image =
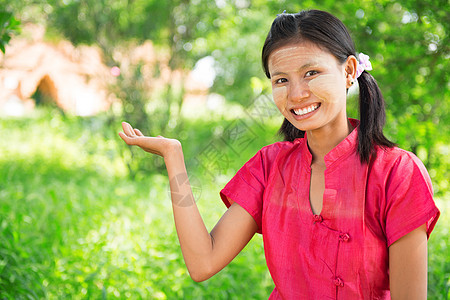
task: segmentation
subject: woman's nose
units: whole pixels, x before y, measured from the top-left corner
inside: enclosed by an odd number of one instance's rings
[[[288,96],[289,100],[294,102],[303,100],[304,99],[308,97],[310,93],[308,84],[305,82],[293,82],[289,85]]]

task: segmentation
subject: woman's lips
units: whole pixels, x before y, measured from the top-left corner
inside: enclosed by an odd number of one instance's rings
[[[303,116],[315,111],[320,107],[320,103],[315,103],[308,106],[301,108],[295,109],[291,109],[291,112],[296,116]]]

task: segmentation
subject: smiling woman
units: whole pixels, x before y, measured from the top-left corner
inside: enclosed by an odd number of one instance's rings
[[[375,80],[368,72],[370,64],[367,57],[361,56],[358,62],[352,39],[340,20],[325,11],[311,10],[293,14],[280,14],[274,21],[262,49],[262,59],[266,75],[271,80],[274,100],[285,120],[280,130],[287,140],[264,147],[241,168],[219,194],[228,209],[211,232],[206,229],[193,196],[186,171],[181,142],[160,136],[148,137],[126,122],[122,123],[123,131],[119,135],[129,145],[136,145],[146,151],[163,157],[169,177],[175,225],[186,265],[192,278],[196,281],[206,280],[224,268],[245,246],[257,231],[262,234],[266,261],[275,286],[269,299],[427,299],[427,240],[440,214],[433,200],[431,181],[423,164],[414,154],[398,148],[383,135],[385,115],[383,98]],[[360,121],[347,118],[347,90],[358,80],[360,95]]]

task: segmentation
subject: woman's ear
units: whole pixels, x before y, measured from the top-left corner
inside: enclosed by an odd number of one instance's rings
[[[346,85],[347,89],[351,87],[355,81],[356,79],[356,75],[358,62],[355,56],[351,55],[347,58],[347,59],[345,63],[344,62],[344,66],[346,77]]]

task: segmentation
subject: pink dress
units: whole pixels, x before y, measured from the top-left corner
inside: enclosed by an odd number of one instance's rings
[[[361,164],[356,149],[358,127],[326,156],[325,189],[323,199],[323,207],[320,215],[314,215],[310,207],[309,196],[312,157],[308,149],[306,137],[297,139],[293,142],[280,142],[264,147],[242,167],[221,192],[221,198],[228,207],[235,201],[253,216],[262,234],[267,265],[276,286],[269,299],[390,299],[389,284],[388,247],[395,241],[423,224],[427,224],[427,234],[431,233],[440,213],[432,198],[432,185],[425,167],[415,155],[399,148],[384,149],[377,147],[377,157],[368,164]],[[359,121],[351,120],[355,127]]]

